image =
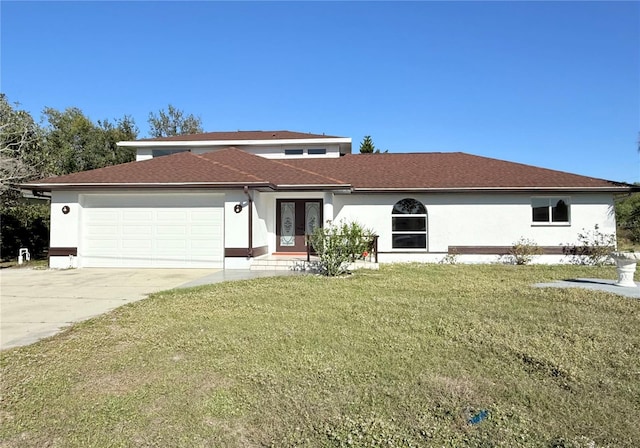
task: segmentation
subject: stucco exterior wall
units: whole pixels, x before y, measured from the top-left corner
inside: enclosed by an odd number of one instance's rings
[[[76,192],[57,192],[52,192],[50,215],[50,247],[71,248],[77,248],[79,243],[81,207],[79,201],[79,194]],[[62,269],[78,267],[78,260],[76,256],[64,255],[66,256],[54,256],[50,257],[50,268]],[[64,206],[69,206],[69,211],[66,215],[62,210]]]
[[[314,158],[335,158],[340,157],[340,150],[338,144],[294,144],[290,145],[258,146],[236,146],[237,148],[252,154],[271,159]],[[227,148],[232,145],[225,145],[223,146],[201,147],[190,148],[184,147],[173,147],[163,146],[156,149],[172,149],[189,150],[195,154],[202,154]],[[136,161],[147,160],[153,158],[153,148],[145,147],[136,149]],[[302,149],[304,154],[298,155],[285,155],[285,149]],[[326,154],[309,154],[309,149],[326,149]]]
[[[253,247],[256,248],[268,246],[269,240],[267,218],[269,216],[268,203],[266,200],[266,195],[257,191],[252,191],[251,193],[253,200],[254,209],[253,222]]]
[[[252,235],[254,248],[267,247],[267,253],[276,252],[276,199],[323,199],[323,221],[357,221],[379,235],[380,262],[422,261],[427,262],[439,262],[447,253],[450,246],[510,246],[522,237],[532,240],[540,246],[561,246],[578,242],[578,233],[598,227],[601,232],[615,234],[615,217],[613,211],[613,198],[611,194],[597,194],[545,195],[568,198],[570,205],[570,224],[540,225],[532,222],[531,200],[534,194],[338,194],[317,191],[309,192],[280,192],[276,193],[251,191],[253,199],[253,222]],[[50,247],[55,248],[79,248],[82,240],[82,219],[84,198],[98,191],[53,191],[51,203],[51,234]],[[427,209],[427,249],[393,249],[391,212],[395,202],[408,197],[421,201]],[[207,193],[224,194],[224,249],[247,249],[249,242],[249,216],[248,199],[242,190],[186,190],[146,192],[151,195]],[[76,255],[50,256],[50,267],[65,268],[82,266]],[[251,259],[237,256],[225,257],[225,269],[249,268]],[[458,261],[487,262],[496,261],[496,255],[461,255]],[[563,257],[550,255],[543,257],[548,262],[561,262]],[[109,192],[117,195],[136,194],[141,192],[123,190]],[[235,213],[234,208],[238,204],[244,205],[241,213]],[[65,205],[70,208],[66,215],[62,210]]]
[[[450,246],[510,246],[523,237],[532,240],[540,246],[560,246],[578,242],[577,234],[585,230],[592,230],[596,224],[601,232],[615,234],[615,217],[613,213],[613,199],[611,194],[544,195],[551,197],[567,197],[570,202],[570,224],[542,224],[532,223],[531,194],[352,194],[348,195],[334,195],[333,204],[335,220],[357,221],[379,234],[379,251],[385,254],[380,261],[435,261],[434,256],[428,254],[446,254]],[[427,249],[392,249],[392,226],[391,213],[395,202],[408,197],[421,201],[427,209]],[[480,261],[489,261],[486,256],[468,257]]]

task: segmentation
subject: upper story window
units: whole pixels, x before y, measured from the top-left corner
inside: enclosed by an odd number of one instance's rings
[[[168,155],[183,152],[190,152],[190,150],[188,149],[153,149],[152,152],[152,157],[154,158]]]
[[[326,148],[312,148],[307,150],[308,155],[325,155],[327,151]]]
[[[421,202],[411,198],[406,198],[397,202],[394,206],[392,212],[392,248],[397,249],[426,249],[427,245],[427,212],[425,207]]]
[[[533,223],[543,224],[544,223],[561,223],[568,224],[570,221],[570,204],[568,198],[552,197],[534,197],[532,200],[532,219]]]
[[[285,149],[285,155],[303,155],[303,149]]]

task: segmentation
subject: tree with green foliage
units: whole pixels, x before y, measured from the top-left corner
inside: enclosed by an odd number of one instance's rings
[[[133,161],[135,157],[135,150],[131,148],[122,148],[117,146],[117,141],[137,139],[138,130],[132,118],[126,115],[113,123],[108,120],[99,121],[95,124],[77,108],[67,108],[64,112],[51,108],[45,108],[44,115],[48,123],[45,141],[45,151],[49,160],[47,171],[51,174],[59,175],[98,168]]]
[[[17,184],[40,177],[46,160],[42,153],[43,130],[33,119],[29,113],[18,108],[18,104],[12,105],[4,94],[0,94],[0,254],[3,259],[15,258],[20,247],[28,247],[34,257],[39,257],[48,246],[49,232],[49,210],[48,203],[43,201],[30,202],[23,197]]]
[[[69,108],[64,111],[46,107],[43,114],[47,124],[44,128],[36,124],[29,113],[11,105],[5,95],[0,94],[0,223],[1,240],[0,249],[3,259],[14,258],[19,247],[28,247],[34,257],[41,256],[48,246],[49,232],[49,208],[47,203],[41,200],[23,198],[18,185],[27,181],[54,175],[60,175],[132,161],[135,157],[135,150],[131,148],[120,148],[116,144],[119,140],[136,140],[138,131],[132,118],[126,116],[113,122],[105,120],[94,123],[77,108]]]
[[[366,135],[360,145],[360,153],[365,154],[374,153],[375,151],[375,147],[373,143],[372,139],[370,135]]]
[[[374,153],[372,154],[388,153],[388,150],[381,151],[380,149],[375,148],[375,144],[374,146],[371,136],[367,135],[366,135],[360,145],[360,153],[363,154],[369,154]]]
[[[634,193],[616,198],[615,207],[616,222],[618,229],[618,236],[628,239],[632,243],[636,244],[640,243],[640,193]]]
[[[202,133],[203,131],[201,118],[197,117],[192,114],[186,115],[180,110],[169,104],[166,111],[164,109],[159,111],[157,115],[153,113],[149,114],[148,122],[150,126],[150,136],[155,138]]]

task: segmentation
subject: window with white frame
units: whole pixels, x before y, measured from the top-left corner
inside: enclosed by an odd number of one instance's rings
[[[534,197],[531,202],[532,204],[532,220],[534,224],[554,223],[563,224],[568,224],[570,221],[570,206],[569,199],[565,197]]]
[[[425,207],[421,202],[411,198],[406,198],[397,202],[394,206],[392,212],[392,248],[397,249],[426,249],[427,245],[427,212]]]

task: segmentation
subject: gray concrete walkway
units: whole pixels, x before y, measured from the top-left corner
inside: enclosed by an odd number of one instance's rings
[[[571,279],[546,283],[539,283],[533,286],[538,287],[569,288],[567,287],[580,288],[602,291],[634,298],[640,298],[640,287],[622,287],[615,285],[616,281],[617,280],[583,278],[576,279]]]
[[[122,305],[143,299],[151,293],[169,289],[196,286],[231,280],[239,280],[281,274],[277,272],[228,271],[205,269],[99,269],[43,270],[23,268],[0,270],[0,349],[26,345],[55,334],[68,325],[105,313]],[[290,272],[284,271],[282,275],[290,275]]]

